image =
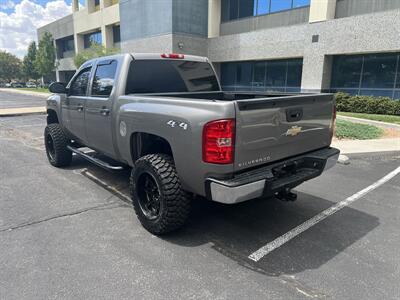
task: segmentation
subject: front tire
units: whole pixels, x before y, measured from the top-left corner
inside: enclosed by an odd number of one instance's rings
[[[181,184],[175,168],[174,162],[170,156],[163,154],[149,154],[137,160],[131,174],[130,181],[131,195],[134,208],[137,216],[143,227],[153,234],[160,235],[176,230],[183,226],[188,217],[190,210],[190,198],[186,192],[182,190]]]
[[[67,147],[70,141],[67,137],[59,124],[54,123],[46,126],[44,133],[44,140],[46,149],[46,153],[50,164],[56,167],[64,167],[70,165],[72,158],[72,153]]]

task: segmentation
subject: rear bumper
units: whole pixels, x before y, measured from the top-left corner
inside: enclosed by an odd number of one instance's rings
[[[225,180],[220,180],[213,178],[207,178],[206,183],[207,197],[214,201],[228,204],[232,204],[241,202],[255,198],[271,196],[280,191],[287,189],[291,189],[306,181],[321,175],[322,172],[334,166],[339,158],[340,150],[333,148],[326,148],[298,156],[266,166],[243,173],[237,174],[233,178]]]

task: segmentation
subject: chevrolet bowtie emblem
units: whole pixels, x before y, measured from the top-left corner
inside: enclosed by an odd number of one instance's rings
[[[302,127],[297,126],[293,126],[289,129],[288,129],[285,135],[288,136],[295,136],[299,134],[302,130]]]

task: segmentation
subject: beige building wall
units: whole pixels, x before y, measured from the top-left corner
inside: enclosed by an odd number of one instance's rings
[[[94,0],[86,0],[85,7],[76,10],[77,4],[77,0],[74,0],[73,5],[73,15],[74,33],[75,47],[77,54],[84,49],[84,40],[83,36],[88,33],[97,31],[101,31],[102,35],[102,42],[105,47],[110,48],[114,46],[113,41],[113,34],[112,25],[118,25],[120,21],[119,10],[119,4],[112,4],[116,1],[106,0],[100,0],[100,6],[96,8]]]
[[[311,0],[310,7],[310,12],[309,21],[310,23],[324,21],[332,19],[336,18],[335,17],[336,4],[337,0]]]
[[[209,0],[208,3],[208,38],[218,37],[220,34],[221,13],[221,0]]]

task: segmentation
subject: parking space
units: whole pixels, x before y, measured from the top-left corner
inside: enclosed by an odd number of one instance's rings
[[[287,203],[271,199],[259,199],[233,206],[212,203],[199,198],[194,200],[192,215],[186,227],[178,232],[161,238],[153,236],[142,228],[136,218],[129,202],[128,178],[129,170],[118,173],[110,173],[75,157],[72,166],[66,169],[55,169],[48,164],[43,149],[42,133],[45,125],[45,115],[0,118],[0,161],[1,165],[0,224],[0,294],[9,299],[78,298],[124,298],[181,299],[293,299],[322,298],[345,299],[399,299],[400,257],[397,250],[400,245],[399,216],[400,175],[395,176],[375,189],[305,230],[258,260],[249,260],[249,255],[337,204],[378,181],[400,165],[400,153],[377,153],[350,156],[350,165],[338,165],[319,178],[303,184],[297,189],[299,201]]]

